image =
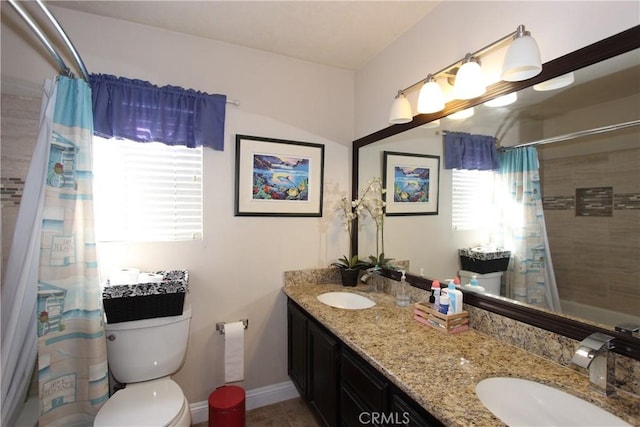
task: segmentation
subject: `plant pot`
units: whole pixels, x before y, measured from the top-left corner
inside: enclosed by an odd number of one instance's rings
[[[340,269],[341,274],[342,286],[348,286],[353,287],[357,286],[360,275],[361,269],[353,268]]]

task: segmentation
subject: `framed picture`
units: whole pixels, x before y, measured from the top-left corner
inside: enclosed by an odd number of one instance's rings
[[[311,143],[242,135],[236,135],[235,216],[309,216],[318,217],[322,215],[324,145]]]
[[[386,216],[398,215],[438,215],[440,156],[431,155],[391,152],[383,151],[383,185],[386,190]]]

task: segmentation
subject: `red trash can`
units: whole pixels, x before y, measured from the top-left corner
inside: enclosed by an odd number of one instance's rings
[[[238,386],[229,386],[225,385],[214,390],[210,395],[208,399],[209,409],[209,427],[245,427],[245,393],[244,389]]]

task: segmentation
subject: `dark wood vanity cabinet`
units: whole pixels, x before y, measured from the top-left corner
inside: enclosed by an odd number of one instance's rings
[[[427,427],[444,426],[439,421],[392,383],[387,378],[320,324],[289,298],[287,306],[288,332],[288,374],[303,398],[315,413],[319,421],[325,426],[358,427],[365,425],[376,426],[406,426]]]
[[[383,414],[387,412],[387,404],[389,397],[389,385],[384,377],[356,354],[344,346],[341,353],[341,387],[340,391],[341,401],[341,414],[342,426],[349,427],[356,427],[364,425],[382,426]]]
[[[288,374],[301,396],[306,400],[307,398],[308,368],[307,355],[308,319],[306,314],[289,300],[287,309],[288,341]]]
[[[331,427],[337,426],[338,406],[338,392],[339,342],[334,336],[315,321],[290,299],[287,304],[288,334],[288,374],[303,398],[311,407],[322,424]]]

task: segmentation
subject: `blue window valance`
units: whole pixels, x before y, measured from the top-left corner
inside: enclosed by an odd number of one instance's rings
[[[173,86],[158,87],[149,82],[102,74],[93,74],[89,76],[91,82],[94,122],[94,134],[107,138],[124,138],[139,142],[160,142],[170,145],[184,145],[191,148],[198,146],[206,146],[220,151],[224,150],[224,129],[226,105],[226,96],[216,94],[212,95],[197,91]]]
[[[482,135],[475,135],[459,132],[447,132],[444,137],[444,145],[445,169],[489,170],[499,170],[499,161],[495,137]]]

